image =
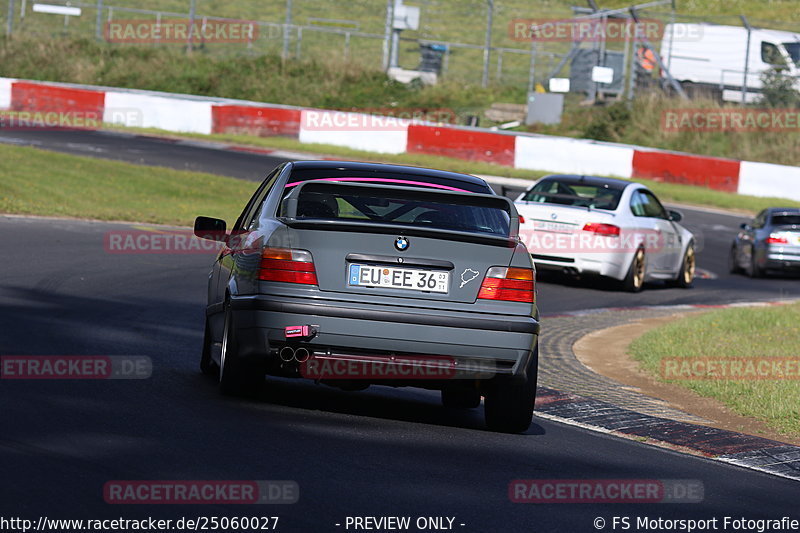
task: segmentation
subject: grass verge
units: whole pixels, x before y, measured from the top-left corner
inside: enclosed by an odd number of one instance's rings
[[[705,358],[717,360],[730,357],[745,358],[756,362],[760,359],[791,357],[795,360],[795,374],[800,350],[800,303],[784,306],[765,308],[737,308],[714,311],[698,316],[687,317],[649,331],[632,342],[628,351],[640,364],[642,368],[660,379],[689,389],[703,396],[718,400],[739,414],[761,420],[777,431],[793,437],[800,436],[800,389],[796,374],[794,379],[774,380],[763,379],[731,380],[717,378],[700,380],[666,380],[661,369],[662,361],[671,358],[686,358],[690,364],[692,359]]]
[[[254,183],[236,179],[201,173],[146,166],[52,152],[31,148],[0,145],[0,213],[60,216],[106,220],[118,220],[183,225],[192,225],[195,217],[201,213],[234,221],[256,187]]]

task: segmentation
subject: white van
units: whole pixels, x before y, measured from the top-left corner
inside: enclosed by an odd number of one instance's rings
[[[744,77],[747,36],[747,31],[744,27],[707,24],[685,24],[678,23],[665,26],[661,47],[661,55],[664,63],[674,78],[681,83],[689,94],[701,92],[718,96],[727,101],[741,101],[741,90]],[[760,75],[774,66],[781,66],[787,69],[786,73],[796,78],[796,88],[800,88],[800,34],[785,31],[762,29],[752,29],[747,80],[747,102],[755,101],[762,86]]]

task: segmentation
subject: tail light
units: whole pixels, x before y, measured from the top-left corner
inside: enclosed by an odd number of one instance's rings
[[[497,300],[535,303],[535,293],[534,274],[532,269],[528,268],[498,267],[490,267],[483,281],[478,295],[479,299]]]
[[[519,214],[518,216],[520,225],[523,224],[525,224],[525,219],[523,215]]]
[[[314,285],[318,284],[312,255],[309,251],[278,248],[264,248],[261,255],[259,275],[260,280]]]
[[[788,244],[788,239],[784,237],[777,236],[774,234],[772,234],[764,241],[768,244]]]
[[[587,231],[595,233],[600,235],[611,236],[620,236],[620,227],[611,224],[599,223],[586,223],[582,229],[583,231]]]

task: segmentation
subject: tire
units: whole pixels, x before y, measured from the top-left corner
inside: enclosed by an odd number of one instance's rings
[[[696,256],[693,242],[690,242],[687,248],[682,261],[681,266],[676,279],[672,281],[671,285],[682,288],[691,288],[693,283],[696,266]]]
[[[531,425],[536,394],[538,362],[538,344],[536,345],[527,376],[524,380],[515,380],[507,378],[499,379],[486,397],[484,403],[485,421],[488,428],[492,431],[506,433],[522,433],[528,430]]]
[[[203,343],[200,364],[200,369],[203,374],[209,376],[214,376],[219,375],[219,365],[215,362],[213,360],[211,356],[211,348],[212,342],[210,330],[207,318],[205,322]]]
[[[734,244],[731,248],[729,255],[728,262],[729,273],[733,274],[737,274],[742,272],[742,268],[738,265],[737,256],[737,249]]]
[[[755,251],[752,251],[751,254],[750,262],[748,266],[747,271],[748,276],[755,279],[760,278],[764,276],[764,270],[757,264],[755,255]]]
[[[226,305],[222,344],[222,350],[219,368],[219,386],[221,394],[229,396],[253,396],[264,382],[265,372],[259,370],[256,364],[240,359],[238,351],[238,341],[236,337],[232,314],[229,305]]]
[[[645,251],[640,247],[635,253],[627,274],[622,283],[622,288],[628,292],[640,292],[644,284],[645,266]]]
[[[471,409],[479,407],[481,402],[481,397],[480,392],[476,389],[458,389],[449,388],[441,390],[441,398],[443,406],[448,408],[467,409]]]

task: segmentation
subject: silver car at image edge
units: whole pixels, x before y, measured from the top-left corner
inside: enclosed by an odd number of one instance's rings
[[[539,320],[535,297],[535,273],[531,257],[518,236],[519,220],[513,201],[495,194],[482,178],[416,167],[335,161],[300,161],[281,164],[265,178],[230,231],[221,219],[198,217],[195,223],[196,236],[225,242],[210,272],[201,370],[217,377],[224,394],[252,394],[263,385],[265,375],[311,379],[347,390],[361,390],[372,384],[419,387],[441,391],[442,404],[454,408],[476,408],[485,397],[485,421],[491,430],[520,433],[530,427],[537,382]]]
[[[662,280],[673,286],[688,288],[693,284],[696,266],[695,236],[678,222],[683,218],[680,212],[665,209],[653,192],[640,183],[619,179],[578,175],[549,175],[539,180],[514,201],[522,222],[520,232],[539,270],[557,270],[573,275],[597,275],[613,280],[625,290],[638,293],[646,282]]]
[[[740,225],[740,230],[731,245],[729,260],[729,272],[734,273],[744,272],[751,277],[755,278],[767,276],[770,271],[780,271],[800,273],[800,208],[771,207],[763,210],[750,221]]]

